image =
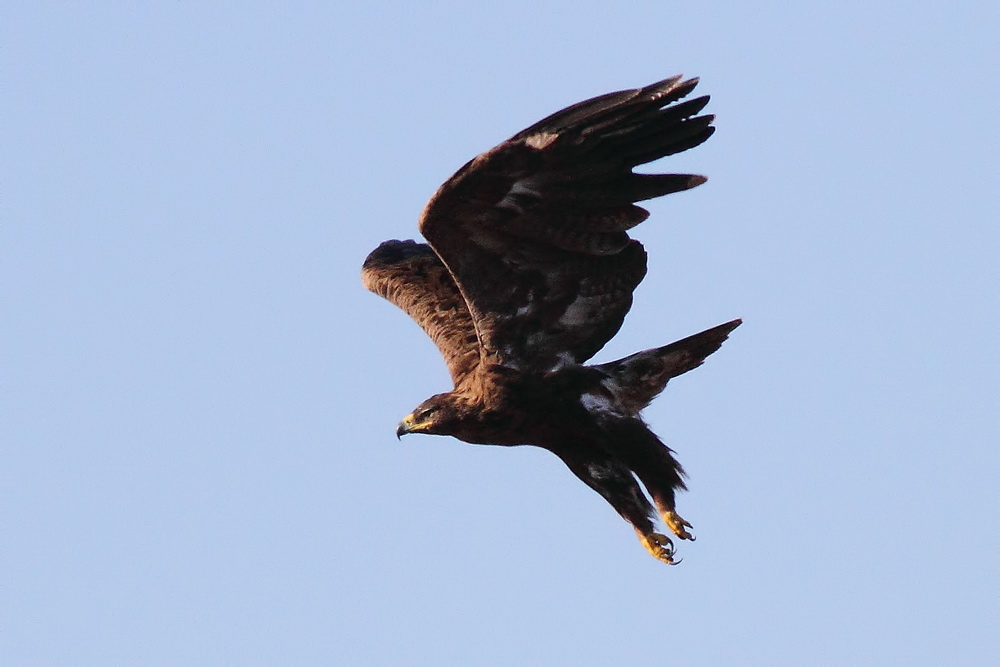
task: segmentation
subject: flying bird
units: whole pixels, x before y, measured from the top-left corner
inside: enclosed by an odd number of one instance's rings
[[[396,433],[449,435],[469,443],[507,446],[534,445],[555,453],[578,478],[601,495],[632,526],[649,554],[668,564],[677,563],[673,541],[655,527],[656,514],[678,539],[693,540],[691,525],[675,510],[675,492],[686,488],[681,465],[639,415],[670,379],[699,366],[741,322],[739,318],[673,343],[602,364],[584,365],[618,332],[632,304],[632,294],[646,273],[646,251],[626,233],[650,215],[637,202],[696,187],[707,179],[699,175],[633,173],[635,167],[700,145],[713,134],[712,115],[700,115],[709,96],[679,102],[694,90],[698,81],[675,76],[645,87],[598,96],[552,114],[467,163],[438,189],[423,211],[418,228],[428,242],[387,240],[366,258],[362,271],[363,286],[401,308],[422,327],[441,352],[455,387],[427,399],[402,420]]]

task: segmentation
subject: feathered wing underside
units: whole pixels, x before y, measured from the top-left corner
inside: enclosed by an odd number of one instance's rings
[[[480,361],[480,348],[472,319],[465,301],[447,268],[429,246],[411,241],[390,240],[383,243],[366,258],[362,270],[362,282],[367,289],[385,298],[406,312],[430,337],[441,352],[456,388],[474,372]]]
[[[427,205],[420,223],[421,231],[450,270],[465,298],[485,354],[494,362],[523,370],[546,370],[589,359],[616,333],[631,305],[633,291],[646,274],[645,253],[640,243],[630,240],[626,232],[649,216],[636,202],[695,187],[706,179],[692,175],[632,173],[633,167],[695,146],[712,135],[711,116],[698,116],[708,96],[669,106],[692,91],[698,81],[675,77],[643,88],[604,95],[575,105],[550,116],[468,163],[443,185]]]

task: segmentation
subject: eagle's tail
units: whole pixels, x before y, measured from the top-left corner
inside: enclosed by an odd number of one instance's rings
[[[737,319],[661,347],[642,351],[621,359],[592,367],[608,375],[611,382],[609,388],[616,396],[619,404],[635,416],[652,401],[665,387],[668,381],[701,365],[707,357],[717,350],[733,330],[743,322]]]

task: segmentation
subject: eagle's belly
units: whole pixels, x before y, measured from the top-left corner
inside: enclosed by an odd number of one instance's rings
[[[574,431],[586,427],[586,413],[581,411],[578,398],[567,404],[562,400],[539,400],[537,395],[534,400],[526,404],[521,401],[512,401],[494,409],[478,411],[460,427],[454,435],[463,441],[471,443],[508,446],[527,445],[543,445],[557,438],[562,440]],[[565,395],[563,399],[571,398]]]

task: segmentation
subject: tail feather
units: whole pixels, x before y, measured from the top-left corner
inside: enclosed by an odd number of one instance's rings
[[[730,333],[743,322],[737,319],[661,347],[643,351],[621,359],[591,367],[606,374],[610,381],[604,385],[615,395],[619,404],[633,415],[637,415],[645,407],[664,389],[668,381],[701,365],[707,357],[719,349]]]

